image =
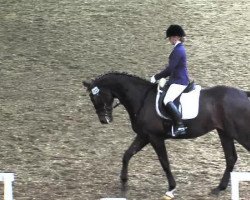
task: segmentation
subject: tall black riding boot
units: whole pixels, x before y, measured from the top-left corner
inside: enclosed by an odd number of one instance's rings
[[[186,127],[185,127],[181,118],[181,114],[177,108],[174,104],[173,102],[169,102],[166,104],[166,108],[168,115],[169,113],[174,122],[174,135],[177,136],[186,134],[186,130],[185,132]]]

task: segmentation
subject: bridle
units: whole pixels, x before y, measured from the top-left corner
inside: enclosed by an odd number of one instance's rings
[[[116,101],[114,105],[113,104],[113,109],[114,109],[120,105],[121,105],[120,101]]]
[[[109,106],[105,103],[104,102],[102,106],[99,106],[95,107],[96,113],[99,116],[106,118],[107,121],[110,121],[110,116],[112,116],[112,110],[117,107],[121,104],[119,101],[116,101],[114,105]],[[96,86],[97,87],[92,88],[90,93],[94,96],[98,96],[100,91],[100,89]]]
[[[109,118],[112,114],[113,107],[111,106],[106,105],[108,104],[104,104],[104,106],[99,108],[96,108],[96,112],[98,116],[102,116],[106,118],[108,122],[110,120]]]

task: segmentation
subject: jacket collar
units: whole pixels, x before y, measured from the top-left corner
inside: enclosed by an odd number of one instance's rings
[[[181,41],[177,41],[175,45],[173,46],[175,47],[180,44],[181,44]]]

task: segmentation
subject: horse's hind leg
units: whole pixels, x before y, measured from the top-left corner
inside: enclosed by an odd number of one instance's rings
[[[218,187],[213,190],[212,189],[212,193],[217,194],[222,190],[225,190],[228,185],[230,177],[230,172],[232,172],[235,164],[237,160],[237,154],[235,149],[234,140],[226,135],[225,134],[223,131],[218,130],[219,134],[219,135],[223,149],[226,161],[226,168],[223,176]]]
[[[243,146],[247,151],[250,151],[250,133],[248,131],[247,127],[242,127],[244,126],[240,127],[241,128],[237,130],[237,134],[234,138],[237,142]]]
[[[250,151],[250,136],[247,138],[238,138],[236,139],[239,143],[240,144],[248,151]]]
[[[125,184],[127,182],[128,178],[128,167],[129,161],[132,157],[134,155],[138,152],[145,146],[148,144],[148,141],[145,140],[138,136],[136,136],[136,137],[130,146],[126,151],[124,154],[122,162],[122,168],[120,177],[123,184]]]

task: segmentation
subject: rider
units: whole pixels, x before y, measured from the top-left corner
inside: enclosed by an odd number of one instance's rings
[[[166,38],[168,38],[170,42],[174,47],[169,57],[169,62],[165,65],[165,69],[164,69],[159,73],[151,77],[151,82],[155,84],[158,79],[169,77],[168,85],[170,85],[168,90],[164,99],[164,103],[167,110],[174,122],[174,132],[175,136],[186,134],[185,127],[181,118],[181,114],[178,109],[173,102],[184,90],[189,83],[189,79],[188,75],[187,64],[186,51],[183,43],[186,35],[182,27],[178,25],[170,25],[166,31]]]

